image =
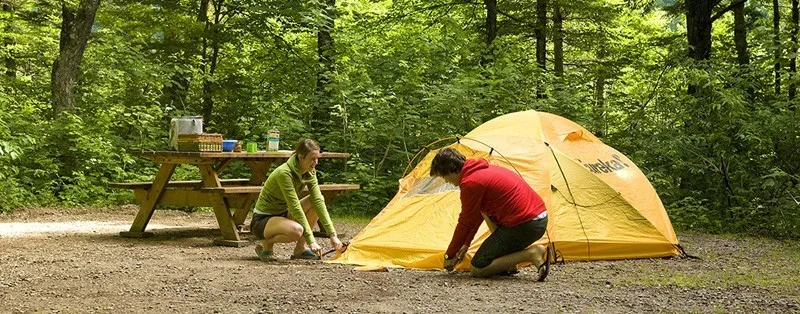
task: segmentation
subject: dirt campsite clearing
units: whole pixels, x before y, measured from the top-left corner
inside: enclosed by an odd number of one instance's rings
[[[138,312],[233,313],[366,313],[499,312],[756,312],[782,313],[800,312],[800,244],[796,241],[716,236],[678,233],[687,251],[703,259],[656,259],[601,262],[577,262],[554,266],[546,282],[534,282],[534,272],[527,268],[515,276],[490,279],[474,279],[465,274],[394,269],[383,272],[361,272],[348,265],[288,260],[290,246],[278,247],[278,256],[288,259],[273,263],[263,263],[255,256],[252,245],[240,248],[214,246],[212,242],[219,234],[213,214],[160,210],[155,213],[148,228],[155,236],[144,239],[121,238],[118,233],[129,227],[138,207],[124,206],[104,208],[27,208],[0,216],[0,296],[2,313],[65,312],[134,313]],[[365,226],[365,221],[336,219],[337,229],[349,239]],[[328,241],[319,239],[325,250]]]

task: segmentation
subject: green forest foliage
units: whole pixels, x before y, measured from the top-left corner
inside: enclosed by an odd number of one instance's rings
[[[554,113],[576,121],[634,160],[654,184],[676,228],[721,232],[739,232],[775,236],[800,237],[800,117],[786,91],[798,81],[788,65],[796,53],[789,1],[781,0],[779,40],[775,41],[771,1],[746,1],[748,65],[738,64],[733,42],[734,17],[727,12],[713,23],[712,56],[706,61],[687,58],[686,18],[675,1],[551,1],[548,10],[546,67],[536,64],[535,1],[498,1],[497,38],[487,47],[486,8],[481,2],[338,0],[332,15],[317,1],[211,0],[207,12],[199,12],[201,0],[102,1],[80,69],[73,110],[54,115],[50,95],[50,74],[59,50],[61,7],[56,1],[0,0],[9,6],[0,13],[0,163],[0,209],[6,211],[25,206],[99,206],[134,202],[131,192],[106,189],[107,182],[152,180],[157,165],[129,154],[136,149],[166,149],[170,118],[183,115],[201,115],[205,84],[214,108],[206,118],[206,132],[223,133],[226,138],[264,142],[269,129],[276,126],[282,134],[281,149],[289,149],[301,137],[317,138],[325,150],[349,152],[353,157],[345,161],[323,161],[320,168],[324,182],[358,182],[363,189],[337,199],[336,211],[373,216],[392,198],[408,161],[425,145],[443,137],[462,135],[491,118],[514,111],[533,109]],[[316,89],[318,69],[317,32],[333,20],[335,70],[323,73],[330,83],[321,91]],[[553,3],[563,12],[563,74],[555,70]],[[321,130],[313,131],[315,105],[324,103],[328,118]],[[198,178],[195,170],[178,168],[173,179]],[[212,74],[209,58],[215,45],[219,55]],[[774,68],[777,59],[781,80],[777,91]],[[233,165],[228,174],[234,178],[245,171]]]

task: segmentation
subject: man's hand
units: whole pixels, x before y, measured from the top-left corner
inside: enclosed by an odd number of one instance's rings
[[[459,259],[455,257],[452,258],[444,260],[444,269],[446,269],[448,271],[453,271],[456,265],[459,261]],[[444,256],[447,257],[447,255]]]
[[[456,265],[462,261],[468,249],[468,245],[464,245],[456,254],[457,255],[451,258],[445,254],[444,268],[449,271],[453,271]]]
[[[469,247],[466,245],[464,245],[458,252],[456,255],[456,257],[459,262],[463,259],[467,252]]]

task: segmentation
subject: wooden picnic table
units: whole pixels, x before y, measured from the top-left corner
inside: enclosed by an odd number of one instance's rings
[[[140,203],[140,208],[129,231],[121,232],[120,236],[137,238],[153,236],[144,230],[158,205],[174,205],[207,206],[212,207],[223,237],[214,241],[218,245],[241,247],[249,243],[240,236],[240,229],[256,201],[262,186],[266,180],[272,163],[285,161],[292,155],[292,151],[260,152],[188,152],[166,151],[140,151],[133,154],[160,164],[160,168],[152,182],[112,183],[108,187],[132,189]],[[190,164],[198,167],[202,180],[196,181],[170,181],[176,167],[182,164]],[[220,179],[220,173],[234,161],[241,161],[247,165],[251,171],[249,178],[231,179]],[[360,189],[358,185],[346,184],[321,184],[320,188],[328,205],[336,195],[344,191]],[[349,158],[349,153],[323,152],[320,158]]]

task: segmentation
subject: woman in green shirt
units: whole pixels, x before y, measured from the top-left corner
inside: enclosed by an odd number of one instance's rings
[[[319,220],[329,236],[331,246],[338,250],[342,248],[343,244],[338,238],[318,185],[315,168],[321,154],[319,145],[315,141],[308,139],[303,139],[298,142],[292,155],[286,162],[278,167],[270,174],[261,191],[255,206],[253,217],[251,221],[251,232],[261,240],[261,244],[256,246],[255,250],[262,261],[276,261],[273,249],[274,243],[284,243],[297,242],[291,259],[320,259],[321,253],[321,247],[315,240],[311,227]],[[297,197],[304,186],[308,189],[309,195],[301,199]]]

